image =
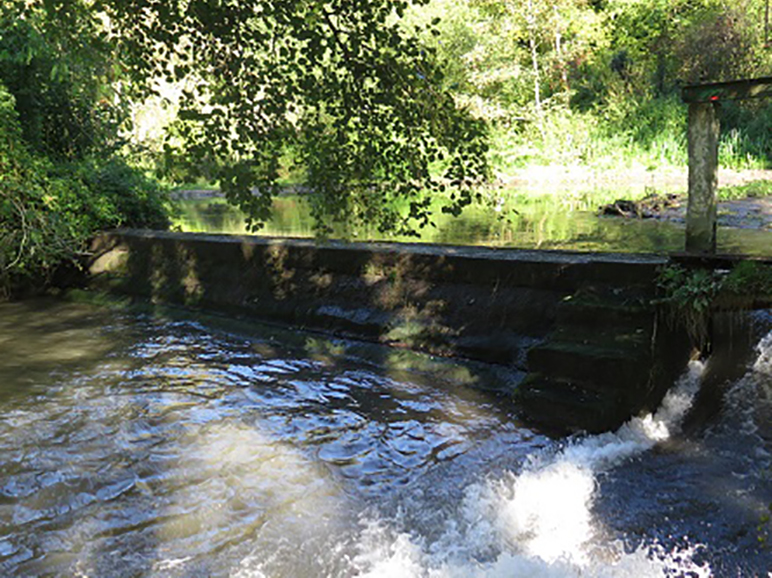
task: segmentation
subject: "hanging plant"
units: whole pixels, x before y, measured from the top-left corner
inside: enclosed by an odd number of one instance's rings
[[[713,311],[719,309],[748,309],[769,304],[772,300],[772,265],[747,260],[739,262],[732,270],[718,270],[699,268],[692,269],[677,265],[669,265],[661,269],[656,283],[663,295],[656,302],[665,306],[670,325],[683,325],[695,346],[704,351],[710,343],[710,319]]]

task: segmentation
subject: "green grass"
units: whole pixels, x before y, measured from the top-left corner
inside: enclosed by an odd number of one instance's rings
[[[601,170],[617,170],[635,167],[643,167],[651,171],[669,168],[686,168],[688,164],[686,129],[687,110],[679,100],[670,98],[656,101],[617,115],[619,119],[606,118],[602,109],[582,113],[559,107],[545,111],[540,123],[534,120],[509,126],[500,125],[492,127],[490,161],[495,171],[505,175],[532,166],[578,166]],[[723,129],[720,141],[719,163],[722,168],[740,170],[769,168],[772,139],[767,132],[743,121],[739,127]]]
[[[744,185],[725,187],[720,188],[717,193],[717,197],[719,201],[736,200],[750,198],[762,198],[772,196],[772,181],[766,180],[759,180]]]

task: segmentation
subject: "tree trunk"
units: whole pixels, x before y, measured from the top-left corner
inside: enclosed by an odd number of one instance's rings
[[[526,19],[529,35],[529,40],[532,62],[534,81],[534,101],[539,129],[543,136],[542,111],[542,107],[540,89],[540,69],[538,60],[537,39],[537,21],[533,0],[528,0],[526,6],[527,10]]]
[[[554,4],[555,30],[555,47],[556,57],[561,78],[562,85],[567,97],[570,90],[565,63],[563,55],[562,36],[562,22],[558,5]]]

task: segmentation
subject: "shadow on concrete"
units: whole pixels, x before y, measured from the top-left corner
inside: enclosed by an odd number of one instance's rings
[[[616,302],[627,301],[626,294],[651,291],[656,271],[666,260],[658,256],[575,253],[387,243],[319,243],[306,239],[287,239],[125,230],[102,235],[94,244],[93,285],[162,303],[169,303],[283,324],[336,337],[364,340],[396,348],[493,364],[509,372],[508,383],[491,387],[482,379],[477,380],[480,388],[512,394],[534,359],[533,350],[559,329],[559,313],[565,302],[587,288],[605,287],[600,293]],[[589,315],[580,322],[584,343],[571,342],[568,354],[582,370],[579,377],[560,374],[566,351],[551,351],[539,371],[557,375],[547,380],[548,395],[542,399],[543,383],[535,388],[544,420],[550,421],[549,394],[567,397],[566,390],[594,386],[593,372],[621,373],[609,386],[616,389],[638,388],[621,378],[641,372],[624,359],[609,359],[604,344],[586,344],[596,338],[593,333],[614,333],[619,318],[607,315],[607,326],[598,331],[598,315]],[[605,389],[598,394],[604,421],[578,416],[569,428],[596,431],[617,425],[643,407],[637,400],[634,407],[619,406],[627,398],[638,400],[647,396],[607,395]],[[583,393],[569,409],[575,416],[583,411]],[[575,324],[562,332],[560,346],[565,349]],[[645,374],[652,360],[641,358]],[[648,342],[635,351],[650,351]],[[549,361],[559,353],[561,364]],[[649,387],[648,379],[642,379],[640,387]],[[602,301],[592,307],[603,309]]]

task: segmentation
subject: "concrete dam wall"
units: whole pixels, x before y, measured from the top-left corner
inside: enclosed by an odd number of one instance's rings
[[[513,370],[512,393],[517,397],[525,418],[557,431],[601,431],[615,427],[637,412],[655,407],[685,363],[688,352],[687,340],[661,323],[651,302],[657,270],[668,258],[654,256],[576,253],[388,243],[317,243],[307,240],[123,230],[101,234],[94,242],[90,274],[94,286],[159,302],[195,307],[420,350],[436,355],[457,356],[503,365]]]

